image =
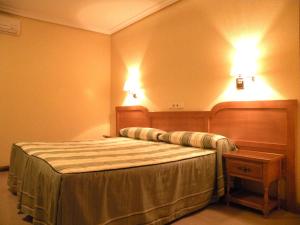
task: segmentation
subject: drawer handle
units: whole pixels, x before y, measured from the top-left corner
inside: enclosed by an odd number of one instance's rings
[[[245,173],[247,173],[251,172],[251,169],[246,167],[238,167],[239,170]]]

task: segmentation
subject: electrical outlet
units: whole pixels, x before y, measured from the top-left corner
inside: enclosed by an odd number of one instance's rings
[[[169,105],[169,109],[174,110],[180,110],[184,108],[184,103],[182,102],[177,102],[175,103],[170,103]]]

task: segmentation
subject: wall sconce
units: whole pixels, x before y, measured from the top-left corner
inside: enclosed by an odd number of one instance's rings
[[[124,89],[123,90],[129,94],[127,95],[131,95],[133,98],[137,98],[137,94],[135,90],[134,89],[130,89],[129,86],[128,88],[125,82]]]
[[[244,76],[240,74],[234,77],[236,77],[236,88],[239,90],[241,90],[245,88],[245,81],[247,80],[251,80],[253,83],[255,80],[255,76]]]
[[[236,79],[236,88],[239,89],[244,89],[244,80],[242,76],[240,74]]]

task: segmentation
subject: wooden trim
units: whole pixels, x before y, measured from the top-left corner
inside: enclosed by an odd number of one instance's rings
[[[11,4],[0,4],[0,11],[17,15],[34,19],[48,22],[62,25],[81,29],[110,35],[115,33],[123,29],[132,24],[141,20],[146,17],[155,13],[177,2],[179,0],[165,0],[163,1],[158,1],[147,8],[139,12],[135,15],[133,17],[125,18],[126,19],[121,21],[115,26],[109,26],[108,28],[96,26],[92,26],[87,24],[79,23],[63,18],[59,17],[48,16],[45,14],[40,14],[30,10],[26,9],[22,9],[18,8]]]
[[[166,0],[158,2],[156,4],[146,9],[132,17],[129,18],[123,21],[116,26],[113,27],[105,30],[107,32],[104,34],[113,34],[125,28],[134,23],[139,21],[144,18],[169,6],[177,2],[179,0]],[[99,33],[104,33],[102,32],[101,32]]]
[[[260,144],[260,151],[264,151],[264,149],[270,149],[278,150],[278,153],[282,152],[283,150],[284,152],[287,147],[287,145],[286,144],[274,143],[262,142],[252,141],[240,140],[236,139],[235,142],[238,146],[245,148],[245,147],[250,148],[256,148],[258,144],[259,146]]]
[[[8,171],[9,170],[9,166],[0,166],[0,170],[1,172],[4,171]]]

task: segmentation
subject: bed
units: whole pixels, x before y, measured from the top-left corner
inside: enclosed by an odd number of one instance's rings
[[[32,143],[23,142],[13,145],[8,183],[10,190],[18,195],[18,207],[22,213],[33,216],[33,224],[73,225],[116,224],[165,224],[204,207],[210,203],[218,200],[224,193],[224,185],[222,165],[222,152],[232,148],[216,147],[224,144],[213,145],[208,148],[199,148],[175,145],[171,143],[147,141],[121,137],[93,141],[79,142],[49,143],[38,142]],[[254,150],[259,146],[261,150],[285,154],[286,158],[284,165],[285,199],[284,206],[291,210],[294,205],[295,194],[294,177],[288,172],[294,172],[294,129],[296,105],[296,100],[278,101],[248,102],[223,103],[219,104],[210,111],[186,112],[149,112],[145,107],[116,107],[116,128],[117,132],[126,127],[153,127],[168,131],[176,131],[180,130],[218,133],[231,138],[239,147]],[[78,150],[84,148],[88,149],[96,147],[101,149],[117,155],[122,151],[129,151],[127,145],[131,146],[129,153],[136,151],[133,155],[126,156],[122,154],[123,162],[118,161],[118,156],[110,156],[118,163],[105,163],[100,165],[91,162],[87,159],[80,168],[76,167],[78,156],[88,159],[92,156]],[[140,154],[147,148],[157,152],[162,152],[157,149],[176,149],[178,158],[172,158],[167,156],[156,159],[141,160],[136,164],[127,162],[138,154],[144,159],[145,155]],[[255,131],[266,131],[274,129],[274,125],[283,130],[275,135],[255,135]],[[49,151],[55,151],[59,154],[67,154],[61,151],[62,147],[65,151],[72,150],[71,159],[61,159],[59,155],[49,155]],[[227,138],[220,138],[220,143],[229,143]],[[94,158],[100,157],[93,155]]]
[[[18,207],[20,212],[33,216],[33,224],[78,224],[82,225],[103,224],[165,224],[188,213],[203,207],[224,194],[224,186],[221,160],[217,160],[217,154],[223,155],[221,151],[228,149],[222,142],[227,141],[224,137],[218,141],[219,149],[204,149],[160,142],[119,137],[93,141],[52,143],[34,142],[23,142],[14,144],[11,157],[11,167],[8,181],[11,191],[18,194]]]

